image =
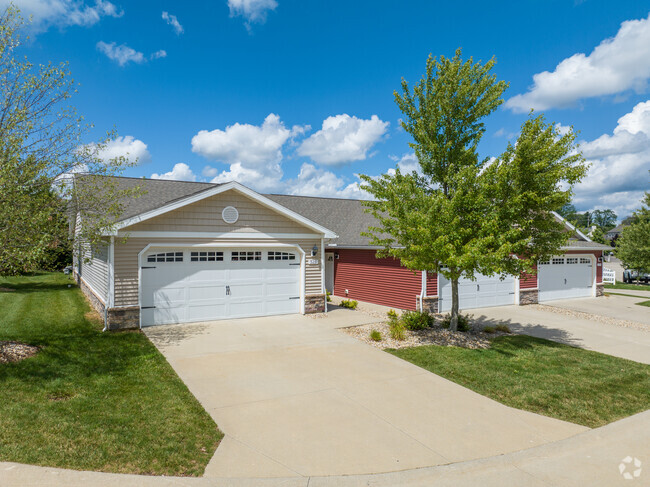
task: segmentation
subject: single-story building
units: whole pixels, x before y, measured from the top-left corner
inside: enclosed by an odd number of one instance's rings
[[[130,178],[116,178],[120,188],[143,187],[145,194],[127,201],[118,223],[106,234],[105,245],[75,249],[75,276],[96,309],[103,314],[109,329],[141,327],[152,325],[283,314],[323,312],[327,309],[326,293],[403,309],[449,310],[451,302],[450,284],[441,276],[407,270],[395,259],[376,259],[376,250],[361,233],[374,223],[374,218],[365,212],[361,201],[330,198],[260,194],[238,183],[216,184]],[[480,276],[474,281],[463,279],[459,288],[461,309],[512,304],[527,304],[581,296],[602,295],[602,251],[607,247],[593,242],[562,219],[572,236],[562,254],[538,265],[538,274],[504,278]]]

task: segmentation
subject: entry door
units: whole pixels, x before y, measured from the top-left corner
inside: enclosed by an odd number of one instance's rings
[[[168,249],[152,251],[145,256],[141,271],[141,318],[143,326],[164,324],[295,313],[300,313],[300,257],[297,252],[285,249]]]
[[[476,275],[476,281],[466,278],[459,279],[459,309],[467,309],[508,305],[515,303],[515,289],[516,281],[514,277],[508,276],[501,280],[499,276],[494,276]],[[438,278],[440,289],[439,297],[441,298],[439,306],[441,312],[451,311],[451,282],[439,274]]]
[[[326,290],[333,294],[334,290],[334,253],[326,252],[325,255],[326,262],[325,263],[325,286]]]
[[[540,262],[538,266],[539,282],[539,300],[540,302],[581,297],[588,297],[593,295],[593,276],[594,271],[592,259],[588,257],[570,256],[565,256],[561,257],[555,257],[545,262]]]

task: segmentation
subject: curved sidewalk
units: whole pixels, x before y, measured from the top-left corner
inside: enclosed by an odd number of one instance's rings
[[[197,487],[242,487],[246,486],[279,487],[340,487],[373,486],[377,487],[402,486],[418,486],[465,487],[476,486],[577,487],[615,487],[619,485],[648,485],[650,480],[650,410],[600,428],[584,432],[567,439],[514,453],[480,460],[376,475],[276,478],[272,479],[152,477],[75,471],[0,462],[0,485],[7,487],[64,487],[126,487],[137,486],[176,487],[180,486]],[[637,458],[643,462],[639,476],[631,481],[625,479],[619,471],[619,466],[626,457]],[[630,463],[622,463],[626,468],[623,473],[633,473],[635,469]]]

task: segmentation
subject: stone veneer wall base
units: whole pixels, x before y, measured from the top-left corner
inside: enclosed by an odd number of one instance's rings
[[[117,330],[134,329],[138,329],[140,325],[140,308],[136,306],[137,307],[113,308],[109,308],[107,313],[108,319],[108,329],[112,331]]]
[[[422,311],[428,312],[434,314],[438,313],[438,296],[425,296],[422,300],[422,308],[421,306]],[[420,297],[418,297],[418,304],[420,304]]]
[[[596,286],[596,295],[597,297],[601,297],[604,296],[604,283],[597,283]]]
[[[536,304],[538,303],[538,289],[520,289],[519,300],[519,305],[523,305]]]
[[[326,294],[316,294],[312,295],[305,295],[305,314],[308,314],[325,312],[326,300]]]

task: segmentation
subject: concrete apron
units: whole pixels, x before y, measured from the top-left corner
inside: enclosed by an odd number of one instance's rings
[[[507,407],[377,349],[364,344],[334,329],[322,319],[296,315],[149,328],[144,330],[226,435],[205,472],[206,477],[297,477],[366,474],[404,470],[489,457],[530,448],[569,437],[584,431],[584,427]],[[368,319],[359,312],[346,311],[349,322]]]

